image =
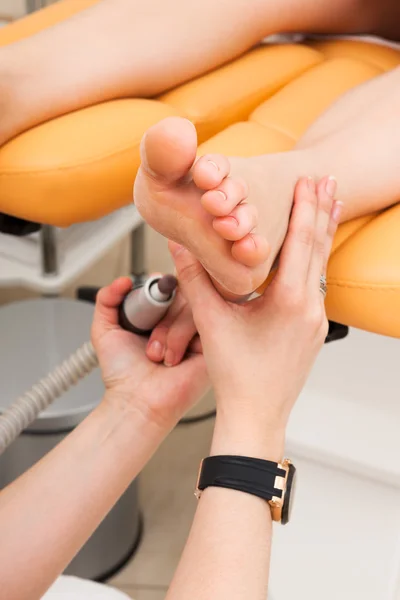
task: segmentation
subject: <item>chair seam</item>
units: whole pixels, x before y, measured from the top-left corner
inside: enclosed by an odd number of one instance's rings
[[[2,171],[0,168],[0,177],[11,177],[19,174],[38,175],[60,171],[65,171],[73,169],[77,167],[81,167],[92,165],[105,159],[113,158],[118,155],[139,147],[140,143],[140,140],[129,145],[114,151],[111,153],[99,155],[88,160],[67,165],[62,165],[58,166],[53,169],[48,168],[35,170],[27,169],[20,169],[8,170]]]
[[[395,293],[400,291],[400,284],[396,284],[392,283],[388,284],[384,283],[380,284],[379,283],[373,284],[369,282],[364,282],[348,281],[337,279],[332,279],[334,280],[328,278],[328,286],[340,287],[348,289],[357,289],[368,290],[374,292],[384,293],[386,292]]]

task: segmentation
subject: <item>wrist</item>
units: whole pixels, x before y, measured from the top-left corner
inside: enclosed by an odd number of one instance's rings
[[[286,429],[287,424],[290,413],[289,407],[293,405],[292,399],[281,386],[275,386],[271,384],[266,392],[266,385],[261,389],[254,389],[250,386],[245,387],[241,386],[234,386],[228,391],[226,387],[223,391],[214,387],[214,392],[218,413],[224,421],[232,421],[232,423],[248,423],[249,426],[257,426],[257,422],[260,427],[271,429]]]
[[[170,428],[163,422],[161,423],[159,419],[155,419],[152,411],[148,409],[147,403],[136,398],[132,392],[122,391],[121,390],[107,390],[102,402],[102,404],[108,412],[110,421],[117,427],[123,427],[124,429],[134,431],[136,436],[138,432],[142,432],[151,439],[156,441],[161,440],[166,436]]]
[[[241,415],[238,419],[233,415],[226,416],[218,414],[215,425],[211,448],[210,455],[232,455],[245,456],[278,462],[282,462],[285,442],[285,425],[281,422],[258,420],[254,414],[245,419]]]

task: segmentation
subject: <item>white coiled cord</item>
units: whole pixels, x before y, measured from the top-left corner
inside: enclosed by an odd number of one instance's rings
[[[0,456],[7,447],[14,441],[25,428],[35,420],[39,413],[43,411],[55,400],[98,366],[98,360],[95,351],[91,342],[87,342],[60,365],[21,396],[0,416]]]

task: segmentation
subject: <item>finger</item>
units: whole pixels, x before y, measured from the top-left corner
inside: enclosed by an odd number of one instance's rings
[[[189,352],[195,354],[203,354],[203,350],[201,340],[199,336],[195,334],[195,336],[192,340],[189,346]]]
[[[96,296],[96,304],[95,308],[94,321],[101,320],[102,323],[111,327],[118,325],[118,308],[122,303],[125,297],[132,290],[132,280],[128,277],[121,277],[108,286],[101,289]]]
[[[323,275],[326,276],[327,271],[327,267],[330,256],[331,251],[334,238],[339,224],[342,211],[343,207],[343,203],[339,201],[334,201],[333,206],[330,217],[324,253]]]
[[[294,202],[286,239],[282,248],[276,280],[284,282],[294,288],[303,287],[305,286],[309,269],[314,240],[317,211],[317,199],[315,183],[312,178],[302,178],[297,183],[294,194]]]
[[[186,391],[184,395],[187,399],[177,408],[182,412],[176,416],[178,420],[189,409],[193,407],[204,395],[209,389],[209,378],[205,361],[203,355],[198,353],[193,353],[188,356],[181,364],[174,368],[174,373],[171,372],[171,376],[178,378],[180,373],[185,374],[184,376]]]
[[[169,246],[176,268],[180,289],[190,305],[196,322],[201,320],[204,315],[214,314],[214,316],[224,308],[226,304],[214,287],[207,273],[201,265],[193,256],[190,252],[180,245],[173,242],[169,242]]]
[[[179,364],[182,360],[187,350],[190,343],[197,331],[190,307],[186,306],[176,320],[171,326],[167,334],[165,358],[164,359],[164,365],[170,367]]]
[[[336,190],[336,180],[332,177],[325,177],[317,184],[317,196],[318,200],[314,242],[312,252],[308,277],[308,287],[319,292],[320,282],[320,278],[323,273],[325,257],[325,248],[327,243],[328,229],[333,205],[333,201]]]
[[[155,362],[161,362],[164,360],[167,343],[168,331],[172,325],[179,316],[183,309],[187,304],[182,294],[178,292],[172,305],[169,309],[165,317],[157,324],[150,336],[147,346],[146,353],[149,359]]]

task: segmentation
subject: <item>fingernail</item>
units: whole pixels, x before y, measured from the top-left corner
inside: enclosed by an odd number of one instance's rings
[[[208,159],[208,163],[214,167],[217,171],[219,171],[219,167],[218,167],[217,163],[213,162],[215,161],[209,160]]]
[[[336,201],[334,206],[332,210],[332,216],[333,220],[337,223],[339,223],[342,212],[343,207],[343,203],[339,201]]]
[[[310,190],[314,192],[316,191],[316,188],[315,183],[312,177],[310,176],[308,176],[307,180],[307,184]]]
[[[151,355],[153,360],[161,361],[163,359],[164,355],[164,348],[162,344],[158,341],[153,341],[149,346],[148,351]]]
[[[335,177],[331,176],[328,177],[325,187],[326,191],[326,193],[332,198],[334,198],[336,192],[337,186],[337,182]]]
[[[164,360],[164,365],[168,367],[172,367],[174,363],[175,359],[174,354],[171,349],[167,349]]]

